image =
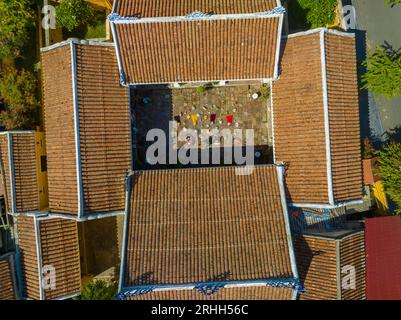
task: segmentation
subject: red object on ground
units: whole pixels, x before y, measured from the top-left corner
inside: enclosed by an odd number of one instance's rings
[[[367,300],[401,300],[401,216],[395,216],[393,217],[386,217],[367,219],[366,222],[365,240],[366,248],[366,266]]]
[[[231,124],[233,120],[233,115],[227,115],[226,118],[227,124]]]
[[[216,119],[216,114],[211,114],[210,117],[210,121],[213,123],[215,123]]]

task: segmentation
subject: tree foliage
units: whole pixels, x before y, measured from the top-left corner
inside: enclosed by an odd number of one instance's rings
[[[398,206],[397,213],[401,213],[401,143],[397,142],[389,142],[382,150],[377,152],[378,156],[379,173],[382,178],[383,183],[386,192],[389,196]]]
[[[374,51],[370,53],[367,59],[362,64],[367,68],[367,72],[362,76],[363,86],[362,88],[371,90],[376,95],[381,95],[389,99],[401,95],[401,54],[390,47],[377,47]]]
[[[85,286],[82,291],[81,295],[73,299],[76,300],[113,300],[116,295],[118,290],[118,286],[116,282],[113,282],[110,284],[102,280],[97,280],[90,283]]]
[[[1,23],[0,28],[0,59],[6,58],[10,58],[12,59],[18,56],[22,47],[28,41],[28,33],[27,31],[29,27],[34,25],[34,10],[31,8],[32,0],[0,0],[0,19]]]
[[[387,5],[390,5],[392,7],[397,6],[395,5],[401,4],[401,0],[386,0]]]
[[[375,154],[375,150],[369,138],[365,137],[362,141],[362,153],[363,159],[369,159],[373,158]]]
[[[326,27],[331,24],[335,22],[337,4],[337,0],[296,0],[301,8],[306,12],[306,17],[307,21],[311,28]]]
[[[37,91],[37,81],[35,77],[31,72],[24,70],[18,71],[13,68],[9,68],[0,76],[0,98],[6,105],[6,111],[1,112],[0,117],[0,121],[6,130],[25,129],[35,129],[37,124],[39,105],[36,95]]]
[[[89,3],[83,0],[62,0],[56,8],[56,19],[58,26],[66,28],[70,32],[76,28],[82,25],[89,23],[93,18],[94,13]]]

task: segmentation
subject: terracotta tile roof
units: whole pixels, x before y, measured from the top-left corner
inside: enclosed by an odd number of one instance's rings
[[[5,187],[5,198],[7,202],[7,208],[8,212],[15,212],[20,213],[30,211],[35,211],[39,210],[39,194],[37,177],[36,148],[35,136],[34,132],[29,131],[16,133],[11,131],[0,135],[0,156],[2,172],[4,173],[2,177]],[[9,154],[9,146],[11,149],[11,154]],[[12,176],[12,182],[10,180]],[[13,206],[14,202],[15,208]]]
[[[12,259],[15,259],[10,255],[0,257],[0,300],[16,300],[16,283],[14,283],[15,279],[15,271],[13,266]]]
[[[21,252],[22,278],[24,285],[24,295],[28,298],[38,300],[42,298],[47,300],[61,298],[79,293],[81,288],[81,278],[77,223],[76,221],[63,219],[55,219],[43,220],[29,216],[18,216],[17,223],[19,240],[18,244]],[[56,275],[56,286],[53,288],[45,288],[41,297],[39,285],[41,274],[46,266],[52,266]],[[39,251],[42,257],[38,257],[37,244],[40,244]],[[37,269],[39,264],[41,269]]]
[[[364,231],[350,231],[342,230],[339,237],[336,232],[320,233],[312,235],[295,236],[294,242],[296,257],[300,278],[304,285],[306,292],[298,296],[302,300],[360,300],[365,299],[365,256],[364,235]],[[355,267],[356,285],[355,289],[351,289],[341,288],[341,284],[344,278],[349,273],[341,271],[347,266]]]
[[[216,294],[209,296],[202,295],[197,290],[182,290],[158,291],[142,295],[130,297],[128,300],[292,300],[292,289],[288,288],[276,288],[265,286],[254,286],[252,287],[222,288]]]
[[[360,122],[358,88],[356,50],[355,39],[350,37],[343,37],[330,34],[325,35],[328,90],[330,129],[330,135],[332,166],[333,186],[334,198],[338,201],[345,201],[357,199],[362,197],[362,190],[363,180],[361,156]]]
[[[357,73],[356,66],[355,39],[351,36],[334,33],[323,29],[319,32],[295,35],[283,41],[280,80],[273,83],[274,136],[276,161],[286,163],[287,168],[286,181],[289,202],[300,203],[334,204],[362,198],[362,180]],[[324,87],[327,83],[327,108],[325,113],[325,102]],[[322,63],[322,49],[325,54],[325,69]],[[325,47],[321,48],[321,36],[322,38]]]
[[[77,215],[80,210],[78,197],[83,206],[83,213],[106,212],[123,210],[125,206],[124,180],[126,171],[131,168],[131,128],[128,89],[119,85],[117,62],[113,45],[89,44],[68,42],[42,53],[43,92],[45,115],[45,127],[47,143],[49,191],[49,212],[73,214]],[[77,171],[77,154],[76,135],[78,135],[78,145],[80,153],[79,162],[81,169],[81,176]],[[75,110],[74,95],[76,95],[79,132],[75,128]],[[71,63],[75,55],[76,67],[74,73]],[[72,47],[75,54],[70,53]]]
[[[128,230],[124,287],[158,284],[181,284],[220,281],[240,281],[292,277],[289,246],[284,215],[281,194],[279,184],[280,175],[275,166],[257,166],[251,175],[237,176],[233,167],[135,172],[133,177],[130,216]]]
[[[76,155],[73,103],[71,53],[70,46],[64,46],[41,54],[42,84],[45,132],[46,138],[48,179],[49,195],[49,210],[57,212],[76,214],[78,210]]]
[[[121,16],[130,17],[161,17],[184,16],[196,11],[218,14],[227,14],[250,13],[269,11],[277,6],[277,0],[271,0],[194,0],[116,0],[115,8],[115,12]]]
[[[137,84],[150,83],[163,83],[201,81],[235,80],[252,79],[273,79],[276,65],[277,41],[280,29],[279,18],[256,18],[252,19],[218,20],[144,23],[122,24],[114,24],[118,41],[118,48],[122,63],[122,69],[127,83]]]

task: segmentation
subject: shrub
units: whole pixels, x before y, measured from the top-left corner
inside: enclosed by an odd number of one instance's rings
[[[30,72],[25,70],[19,71],[13,68],[11,68],[6,70],[0,79],[0,98],[6,103],[6,111],[3,111],[0,115],[0,121],[6,130],[25,129],[35,129],[38,122],[38,116],[39,104],[36,95],[37,85],[37,81],[34,75]]]
[[[62,0],[56,8],[56,20],[59,27],[64,27],[70,32],[80,26],[85,24],[90,23],[93,18],[93,11],[90,5],[86,1],[82,0]]]
[[[363,159],[369,159],[373,158],[375,154],[375,150],[373,147],[371,142],[368,137],[365,137],[362,142],[362,155]]]
[[[401,4],[401,0],[386,0],[387,5],[390,5],[392,7],[397,6],[395,5]]]
[[[397,213],[401,213],[401,144],[397,142],[390,142],[382,150],[377,152],[378,156],[379,173],[382,178],[384,187],[386,192],[392,200],[396,203],[398,207],[396,210]]]
[[[381,95],[389,99],[401,95],[401,54],[391,48],[378,47],[372,52],[362,64],[367,68],[367,72],[362,77],[363,89],[369,89],[376,95]]]
[[[97,280],[88,284],[84,287],[80,296],[74,298],[74,300],[113,300],[117,294],[118,286],[116,282],[113,282],[110,284],[102,280]]]
[[[199,94],[204,94],[206,91],[206,87],[203,85],[201,85],[196,88],[198,89],[196,89]]]
[[[22,47],[28,40],[28,31],[29,26],[34,26],[34,12],[31,7],[32,0],[0,0],[0,19],[1,23],[0,28],[0,59],[9,58],[16,58],[19,54]]]
[[[331,24],[335,21],[337,4],[337,0],[296,0],[298,4],[306,13],[306,18],[307,22],[311,28],[325,27]]]

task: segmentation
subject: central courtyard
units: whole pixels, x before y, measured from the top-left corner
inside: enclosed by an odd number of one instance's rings
[[[272,129],[270,87],[266,84],[256,83],[258,84],[247,84],[219,86],[215,85],[206,85],[188,87],[174,88],[164,86],[144,87],[133,88],[131,92],[131,105],[133,113],[134,148],[136,157],[140,163],[145,162],[146,149],[154,142],[146,141],[146,134],[153,129],[160,129],[169,134],[169,121],[177,121],[177,132],[185,137],[187,132],[196,133],[199,141],[195,147],[204,148],[222,147],[224,143],[220,134],[210,136],[206,145],[200,143],[202,131],[217,132],[224,130],[231,133],[233,146],[242,147],[252,144],[255,148],[255,162],[272,163]],[[246,141],[246,130],[253,129],[254,135],[254,142]],[[187,140],[180,141],[176,144],[178,148],[187,143],[192,135],[188,134]],[[235,133],[236,129],[242,131],[242,137]]]

